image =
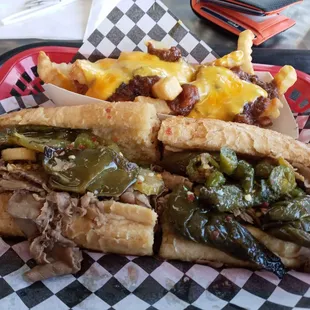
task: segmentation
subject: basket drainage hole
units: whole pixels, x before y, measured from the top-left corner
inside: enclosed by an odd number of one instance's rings
[[[300,108],[302,108],[306,107],[309,103],[310,102],[306,99],[302,101],[299,105]]]
[[[290,100],[291,99],[295,101],[298,99],[301,94],[298,90],[293,90],[290,96]]]

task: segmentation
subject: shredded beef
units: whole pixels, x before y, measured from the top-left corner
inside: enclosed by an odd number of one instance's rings
[[[172,47],[169,49],[158,49],[153,46],[152,43],[149,42],[147,46],[147,51],[148,53],[156,56],[160,59],[164,61],[171,62],[176,62],[183,57],[180,49],[176,47]]]
[[[150,200],[149,199],[146,195],[139,192],[135,192],[136,199],[136,203],[137,205],[149,208],[152,208],[150,204]]]
[[[156,76],[148,76],[144,77],[138,75],[131,79],[128,84],[123,83],[116,89],[115,93],[108,98],[107,101],[113,102],[124,101],[133,101],[136,97],[141,96],[150,97],[155,98],[152,94],[152,88],[154,84],[160,80],[160,77]]]
[[[48,202],[49,201],[45,201],[42,208],[41,209],[40,215],[37,217],[35,221],[38,226],[39,226],[41,231],[45,231],[48,230],[50,222],[53,220],[55,214],[54,209]]]
[[[14,217],[16,222],[21,230],[25,235],[25,236],[29,238],[33,238],[38,232],[37,226],[33,221],[39,216],[41,208],[43,207],[44,202],[42,202],[35,200],[32,194],[27,191],[15,191],[8,203],[8,207],[7,209],[8,213]]]
[[[32,183],[26,181],[22,181],[14,179],[7,175],[2,175],[2,179],[0,179],[0,187],[1,191],[5,191],[24,190],[29,190],[33,192],[42,192],[42,188],[32,184]]]
[[[53,247],[52,256],[55,257],[50,263],[42,265],[38,265],[33,268],[29,271],[25,273],[25,277],[32,282],[41,281],[46,279],[52,277],[73,273],[73,274],[79,271],[81,267],[81,262],[83,258],[81,252],[78,248],[74,247],[70,247],[64,248],[57,245]]]
[[[231,69],[235,74],[237,74],[240,79],[254,84],[259,86],[265,90],[268,94],[268,97],[269,99],[278,98],[279,96],[277,87],[274,81],[270,82],[271,83],[265,82],[260,80],[257,75],[252,75],[245,72],[239,67],[235,67]]]
[[[6,190],[14,192],[9,200],[7,212],[14,218],[16,223],[28,239],[30,252],[38,265],[25,274],[26,278],[31,281],[40,281],[51,277],[68,274],[73,274],[79,271],[81,267],[82,253],[73,240],[66,237],[66,232],[71,224],[72,219],[82,217],[86,215],[97,225],[102,225],[104,222],[103,211],[104,213],[104,202],[98,200],[93,193],[87,193],[81,197],[75,196],[65,192],[55,192],[50,189],[45,189],[45,176],[40,174],[40,169],[34,165],[33,167],[34,171],[31,171],[31,166],[26,169],[21,169],[24,167],[12,165],[9,167],[0,164],[0,190]],[[149,198],[137,191],[133,191],[135,199],[135,204],[151,208]]]
[[[77,248],[75,243],[63,235],[63,232],[70,223],[73,214],[80,216],[82,208],[88,207],[84,203],[90,203],[93,198],[92,194],[86,194],[77,203],[76,198],[71,198],[68,193],[54,192],[47,193],[45,199],[36,200],[30,191],[15,191],[8,203],[8,211],[10,215],[14,217],[22,230],[28,238],[30,243],[30,253],[39,265],[25,275],[32,281],[36,281],[48,278],[54,276],[75,273],[79,270],[82,257],[81,251]]]
[[[200,100],[200,97],[198,89],[196,86],[189,84],[183,84],[182,87],[183,91],[180,93],[178,97],[171,101],[166,102],[170,108],[175,114],[187,116],[191,111],[196,103]]]
[[[0,171],[0,191],[28,190],[32,192],[40,193],[45,191],[47,187],[46,185],[47,177],[43,170],[38,169],[37,165],[19,165],[7,164],[6,166],[2,165]],[[29,170],[33,167],[33,170]]]
[[[132,187],[129,187],[126,192],[123,193],[120,197],[120,201],[124,203],[135,204],[139,205],[144,207],[151,208],[151,206],[149,198],[145,195],[141,193],[138,191],[134,191]]]
[[[189,188],[192,188],[193,184],[188,178],[178,175],[171,174],[170,172],[166,171],[165,170],[162,174],[162,176],[165,186],[166,187],[171,190],[172,190],[178,186],[179,185],[184,185]]]
[[[40,185],[46,184],[47,178],[46,179],[46,174],[41,171],[26,171],[19,169],[9,170],[11,169],[9,165],[8,166],[8,170],[11,176],[12,176],[17,179],[24,179]]]

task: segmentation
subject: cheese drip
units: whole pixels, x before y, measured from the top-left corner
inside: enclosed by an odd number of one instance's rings
[[[181,84],[190,82],[193,80],[195,71],[194,67],[182,60],[175,62],[168,62],[160,60],[157,56],[141,52],[122,52],[118,59],[113,59],[107,58],[93,63],[83,60],[79,60],[73,65],[74,67],[71,72],[71,76],[77,80],[82,84],[86,84],[89,88],[85,95],[105,100],[113,94],[114,94],[117,88],[123,83],[127,84],[135,75],[148,76],[156,75],[161,77],[174,76],[178,79]]]
[[[198,87],[201,100],[197,103],[189,115],[189,117],[196,118],[207,118],[218,119],[226,121],[232,121],[236,115],[242,112],[245,104],[249,102],[254,102],[259,96],[267,97],[267,92],[259,86],[242,80],[230,70],[224,67],[208,66],[202,66],[197,74],[197,79],[192,84]]]

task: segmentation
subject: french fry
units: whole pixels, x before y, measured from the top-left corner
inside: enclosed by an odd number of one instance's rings
[[[148,97],[143,96],[139,96],[134,99],[134,102],[147,103],[152,104],[155,106],[157,113],[168,114],[172,111],[171,110],[165,100],[160,99],[156,99]]]
[[[275,75],[274,80],[277,86],[278,90],[280,94],[284,94],[290,87],[294,85],[297,80],[297,75],[295,70],[292,66],[286,65],[285,66],[281,68],[279,72]]]
[[[283,105],[280,99],[276,98],[275,98],[271,100],[270,103],[267,107],[265,111],[263,112],[261,116],[267,116],[271,118],[271,119],[275,119],[279,117],[280,115],[280,109],[283,108]]]
[[[108,58],[104,58],[93,63],[87,60],[76,60],[72,65],[71,69],[69,73],[70,78],[79,82],[80,84],[87,85],[91,84],[96,78],[98,76],[102,75],[103,70],[108,69],[110,69],[117,61],[117,59]]]
[[[244,54],[242,51],[238,50],[221,57],[223,58],[216,59],[213,63],[212,61],[212,65],[217,66],[225,67],[229,69],[234,68],[232,67],[240,66],[243,64],[244,60]]]
[[[245,72],[250,74],[254,74],[254,71],[252,63],[252,56],[251,58],[253,41],[255,37],[252,31],[248,30],[244,30],[246,31],[241,32],[239,36],[238,43],[238,50],[243,51],[244,54],[243,59],[244,61],[242,65],[241,64],[241,69]]]
[[[178,80],[175,76],[171,76],[160,79],[157,83],[153,84],[152,91],[154,95],[154,96],[160,99],[167,100],[174,100],[182,91],[183,90]]]
[[[69,75],[72,65],[70,64],[62,63],[58,64],[51,61],[49,57],[41,50],[38,57],[38,61],[37,70],[40,78],[46,83],[50,83],[60,87],[71,91],[75,91],[75,86]]]

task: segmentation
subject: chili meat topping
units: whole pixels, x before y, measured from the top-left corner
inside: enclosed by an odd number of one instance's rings
[[[176,47],[172,47],[168,49],[158,49],[153,46],[152,43],[148,43],[148,47],[147,45],[148,50],[147,51],[149,54],[157,56],[158,58],[164,61],[171,62],[176,62],[183,57],[180,49]]]
[[[141,96],[150,97],[155,98],[152,94],[152,86],[161,79],[157,76],[147,76],[145,77],[137,75],[134,78],[130,80],[128,84],[123,83],[116,89],[115,93],[108,98],[107,101],[113,102],[122,101],[133,101],[136,97]]]

